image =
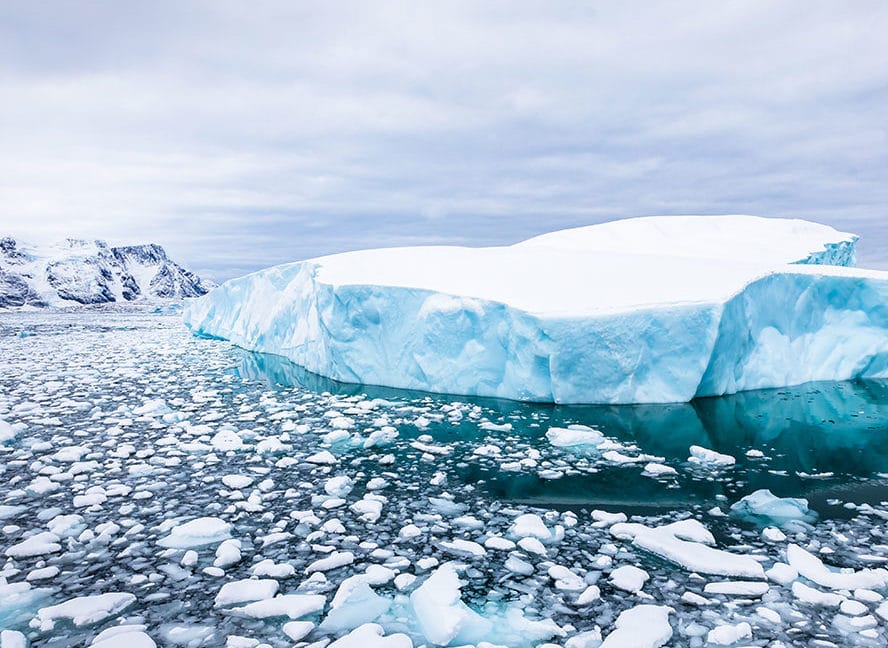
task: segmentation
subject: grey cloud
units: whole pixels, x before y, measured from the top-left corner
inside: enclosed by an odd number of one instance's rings
[[[885,204],[888,197],[888,46],[884,38],[888,7],[884,2],[753,2],[505,3],[66,2],[4,3],[0,7],[0,90],[6,99],[0,106],[0,230],[38,237],[99,236],[121,241],[158,240],[196,267],[223,278],[273,263],[360,247],[419,243],[491,244],[509,242],[544,231],[614,218],[657,213],[747,213],[808,218],[863,233],[861,260],[888,268]]]

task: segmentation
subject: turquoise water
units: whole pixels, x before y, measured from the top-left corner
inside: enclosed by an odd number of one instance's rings
[[[459,402],[474,403],[513,425],[511,432],[493,434],[495,442],[513,442],[552,453],[544,434],[549,427],[582,424],[597,428],[607,436],[639,447],[643,453],[663,458],[670,465],[686,462],[690,445],[702,446],[736,458],[736,466],[715,475],[708,471],[683,470],[666,488],[661,480],[639,477],[639,467],[596,462],[595,471],[567,474],[556,479],[544,479],[533,473],[503,472],[475,460],[457,468],[462,480],[479,485],[498,499],[559,509],[580,507],[609,509],[647,514],[691,507],[713,507],[725,498],[732,502],[753,490],[765,488],[782,497],[805,497],[822,517],[847,517],[853,513],[843,502],[878,504],[888,498],[888,381],[861,381],[812,383],[790,388],[752,391],[678,404],[623,406],[567,406],[445,396],[341,383],[312,374],[279,356],[241,351],[241,361],[235,372],[244,378],[264,380],[268,385],[291,386],[338,395],[362,395],[396,401]],[[436,441],[454,444],[466,454],[489,434],[467,420],[459,425],[432,426],[419,432],[413,425],[402,426],[401,435],[430,434]],[[760,451],[764,457],[746,456],[749,450]]]

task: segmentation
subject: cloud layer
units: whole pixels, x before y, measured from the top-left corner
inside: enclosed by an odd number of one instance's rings
[[[478,244],[509,242],[543,231],[620,217],[666,213],[748,213],[809,218],[863,234],[862,261],[888,268],[888,40],[888,5],[881,0],[850,3],[807,1],[682,2],[304,3],[272,2],[12,2],[0,3],[0,230],[25,237],[97,236],[121,242],[156,240],[201,271],[222,279],[269,264],[358,247],[443,242]]]

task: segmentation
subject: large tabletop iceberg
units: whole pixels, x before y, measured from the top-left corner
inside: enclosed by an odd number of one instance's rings
[[[246,349],[283,355],[313,372],[341,381],[459,394],[562,403],[630,403],[687,401],[697,397],[825,380],[888,376],[888,272],[853,269],[855,236],[807,221],[735,216],[674,216],[631,219],[550,233],[511,246],[479,248],[436,246],[377,249],[345,253],[277,266],[230,281],[189,305],[184,320],[195,334],[225,338]]]

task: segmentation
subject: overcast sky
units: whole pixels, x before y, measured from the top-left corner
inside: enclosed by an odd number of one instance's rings
[[[26,238],[101,237],[116,243],[154,241],[197,270],[220,280],[267,265],[347,249],[421,243],[488,244],[510,242],[544,231],[638,214],[739,213],[809,218],[863,234],[861,261],[888,268],[888,1],[730,0],[690,2],[269,2],[173,1],[43,2],[3,0],[0,9],[0,231]]]

